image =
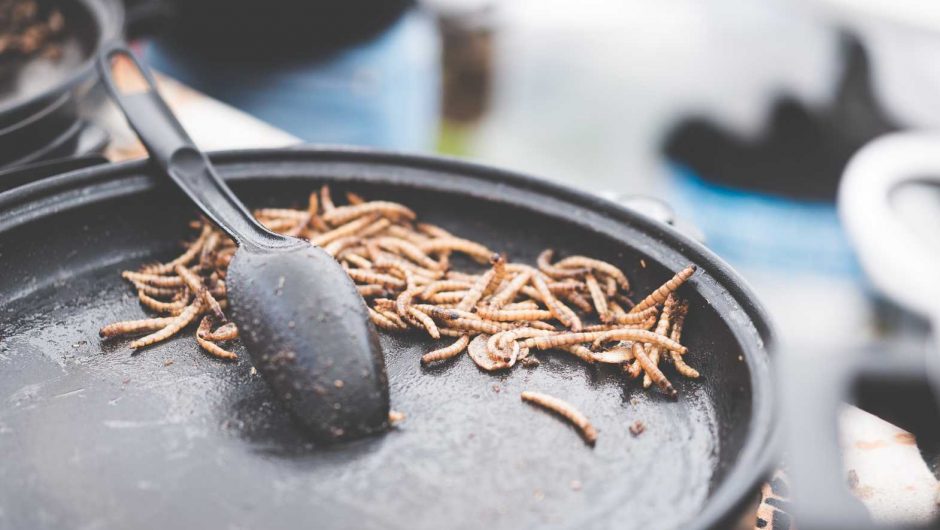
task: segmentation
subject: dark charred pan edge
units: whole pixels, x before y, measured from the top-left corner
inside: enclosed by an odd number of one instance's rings
[[[748,501],[758,480],[765,474],[775,453],[772,443],[774,419],[773,394],[767,350],[773,338],[766,315],[747,286],[730,268],[705,248],[669,228],[605,200],[530,177],[451,160],[350,150],[301,149],[220,153],[212,156],[224,175],[237,189],[239,181],[263,172],[271,180],[295,180],[303,178],[350,183],[379,182],[393,186],[458,194],[530,210],[558,218],[567,216],[565,206],[576,205],[592,212],[591,218],[568,220],[588,232],[616,234],[647,255],[676,271],[686,264],[680,260],[691,260],[704,272],[690,281],[694,288],[708,285],[726,293],[727,297],[708,301],[731,322],[735,338],[742,346],[749,372],[752,394],[751,417],[742,448],[722,472],[693,528],[723,528],[741,503]],[[0,231],[61,211],[111,198],[133,195],[156,188],[158,179],[144,176],[148,169],[144,161],[82,170],[0,193]],[[32,286],[15,296],[24,296],[41,286]],[[604,516],[594,511],[592,517]]]

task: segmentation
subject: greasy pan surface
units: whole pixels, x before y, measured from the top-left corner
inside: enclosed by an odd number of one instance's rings
[[[765,467],[772,419],[766,320],[741,282],[704,249],[661,226],[601,200],[526,178],[473,165],[435,159],[349,151],[288,150],[222,154],[214,160],[248,206],[299,205],[319,183],[330,182],[338,199],[343,191],[404,202],[423,218],[529,263],[546,246],[612,261],[628,272],[636,292],[648,292],[685,264],[696,263],[701,270],[682,291],[692,302],[684,335],[691,361],[704,375],[698,382],[673,377],[681,397],[675,403],[612,370],[587,367],[557,353],[540,354],[542,366],[495,375],[481,372],[466,355],[440,366],[422,368],[418,359],[433,343],[419,335],[383,336],[394,409],[408,414],[401,426],[385,435],[327,449],[306,443],[243,356],[236,365],[217,361],[200,352],[189,332],[131,358],[125,342],[100,342],[96,332],[102,323],[146,315],[118,271],[175,255],[192,211],[141,162],[80,171],[0,195],[0,454],[0,528],[286,528],[309,524],[320,528],[675,528],[694,528],[717,521],[748,495]],[[570,426],[520,401],[521,390],[543,391],[567,399],[587,413],[601,433],[595,449],[585,445]],[[635,419],[646,423],[646,432],[634,438],[627,429]]]

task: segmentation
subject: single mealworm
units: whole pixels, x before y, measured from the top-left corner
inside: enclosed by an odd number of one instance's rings
[[[234,353],[224,349],[206,338],[203,332],[204,328],[207,331],[209,327],[208,321],[209,323],[208,317],[205,317],[196,332],[196,339],[199,346],[208,353],[218,358],[225,360],[237,360],[237,355]]]
[[[615,266],[609,263],[596,259],[590,258],[583,256],[571,256],[561,260],[555,264],[556,267],[565,268],[585,268],[592,269],[604,275],[613,277],[619,286],[625,290],[629,290],[629,282],[623,272]]]
[[[407,326],[400,326],[389,318],[384,314],[379,312],[372,308],[368,308],[370,318],[377,328],[392,331],[399,331],[405,328]]]
[[[329,229],[325,223],[319,215],[319,201],[317,192],[312,192],[309,194],[308,207],[308,213],[311,214],[307,225],[319,232],[327,232]]]
[[[328,213],[335,209],[335,206],[332,200],[329,185],[325,184],[320,188],[320,204],[322,205],[324,213]]]
[[[547,349],[579,343],[591,342],[601,338],[608,340],[626,340],[638,342],[646,342],[658,344],[668,349],[683,353],[687,351],[685,347],[670,339],[645,330],[624,328],[614,330],[594,332],[571,332],[548,336],[531,338],[525,341],[525,346],[540,349]]]
[[[535,309],[540,309],[538,303],[532,300],[526,300],[521,302],[507,304],[501,308],[507,310],[512,310]]]
[[[450,236],[452,237],[434,239],[420,244],[419,247],[425,254],[446,251],[450,251],[459,252],[467,255],[481,263],[488,263],[493,252],[484,246],[478,243],[464,239]]]
[[[677,301],[673,293],[670,293],[665,301],[662,313],[656,326],[655,333],[660,335],[667,336],[671,322],[671,318],[676,305]],[[661,348],[656,345],[648,344],[645,348],[650,361],[654,365],[658,366],[661,352]],[[652,377],[647,373],[644,377],[643,384],[644,388],[649,388],[652,384]]]
[[[429,270],[437,270],[439,265],[437,261],[432,259],[411,242],[402,239],[390,237],[380,237],[375,239],[376,244],[387,250],[398,253],[422,267]]]
[[[353,253],[344,254],[341,259],[348,261],[356,267],[364,269],[368,269],[372,267],[372,262],[365,258]]]
[[[356,193],[352,192],[346,192],[346,197],[349,204],[353,205],[357,205],[362,204],[366,202],[364,198]]]
[[[605,293],[607,297],[612,297],[616,294],[618,290],[618,286],[615,278],[609,276],[604,277],[605,283]]]
[[[428,301],[437,304],[441,304],[458,303],[466,297],[469,292],[468,290],[463,290],[461,291],[453,291],[439,292],[425,299]]]
[[[575,331],[581,330],[582,325],[580,320],[574,312],[555,298],[549,290],[546,283],[540,274],[534,274],[531,279],[541,300],[557,319],[567,327]]]
[[[588,274],[585,281],[596,311],[601,322],[608,323],[613,321],[613,315],[610,313],[606,296],[593,274]]]
[[[173,269],[184,281],[195,296],[201,298],[204,304],[211,310],[213,314],[219,321],[223,322],[227,321],[218,301],[212,296],[202,279],[196,274],[184,266],[177,264]]]
[[[102,327],[99,332],[99,336],[104,338],[136,333],[157,331],[165,327],[174,321],[174,317],[163,317],[161,318],[151,318],[138,320],[117,322]]]
[[[133,284],[138,291],[142,291],[148,295],[155,297],[170,297],[178,293],[182,289],[178,288],[155,287],[141,282],[134,281]]]
[[[688,302],[683,302],[676,309],[671,335],[672,340],[679,342],[681,338],[682,331],[684,323],[688,310]],[[694,379],[700,376],[699,372],[684,362],[683,356],[675,352],[670,352],[672,360],[677,371],[683,376]]]
[[[390,226],[391,222],[386,218],[379,218],[359,231],[358,235],[362,237],[366,237],[374,235],[380,233]]]
[[[131,271],[122,271],[122,277],[132,282],[138,282],[158,287],[180,287],[184,286],[183,280],[176,276],[163,276],[155,274],[143,273],[139,273]]]
[[[458,304],[457,308],[465,311],[472,309],[483,296],[485,292],[493,282],[497,274],[497,267],[505,261],[501,256],[494,260],[493,267],[477,279],[466,295]]]
[[[416,216],[412,210],[400,204],[387,201],[373,201],[361,204],[337,207],[324,213],[322,217],[327,223],[334,225],[340,225],[365,215],[374,214],[378,214],[388,218],[413,220]]]
[[[138,291],[138,297],[142,305],[156,312],[175,315],[180,313],[189,303],[189,296],[184,296],[173,302],[163,302],[155,299],[146,294],[142,291]]]
[[[634,313],[652,306],[658,305],[664,302],[670,293],[675,291],[696,272],[697,268],[695,265],[691,265],[677,273],[663,285],[658,288],[652,293],[634,306],[629,312]]]
[[[205,335],[205,339],[215,342],[230,341],[238,338],[238,329],[233,322],[228,322],[219,327],[215,331],[211,331]]]
[[[357,289],[361,297],[372,297],[385,296],[389,293],[385,286],[373,284],[367,284],[365,285],[357,285]]]
[[[580,277],[587,273],[590,269],[584,268],[567,269],[556,267],[551,264],[551,260],[554,254],[554,249],[545,249],[537,258],[537,263],[538,269],[550,277],[555,278],[571,278]]]
[[[485,319],[497,321],[511,322],[516,321],[536,321],[549,319],[553,316],[551,312],[546,310],[531,309],[513,310],[495,310],[483,307],[479,307],[476,311],[479,316]]]
[[[362,230],[366,228],[378,218],[374,216],[365,216],[340,226],[329,231],[315,236],[310,239],[311,243],[318,246],[323,246],[339,238],[357,234]]]
[[[204,225],[196,241],[191,244],[183,254],[167,263],[147,266],[141,268],[140,272],[148,274],[165,274],[173,270],[173,267],[178,264],[187,264],[193,260],[200,252],[204,243],[212,231],[211,225]]]
[[[353,236],[347,236],[336,239],[327,244],[322,246],[323,250],[332,256],[337,256],[342,251],[348,248],[356,245],[360,243],[361,237],[357,235]]]
[[[129,347],[136,350],[160,342],[169,338],[191,323],[202,310],[202,301],[197,298],[189,305],[165,327],[154,333],[145,336],[132,342]]]
[[[428,236],[414,232],[413,229],[397,224],[390,225],[387,230],[388,235],[411,242],[416,245],[419,245],[429,240]]]
[[[434,238],[450,238],[455,237],[450,232],[438,226],[428,223],[416,223],[416,229],[421,233]]]
[[[467,347],[470,341],[469,335],[463,334],[452,344],[439,349],[434,350],[422,356],[421,361],[424,364],[428,364],[448,359],[455,357],[464,351]]]
[[[677,397],[677,392],[665,376],[654,363],[653,364],[647,355],[642,343],[638,342],[634,342],[633,347],[633,353],[635,358],[643,370],[661,390],[669,396],[673,398]]]
[[[557,349],[571,353],[583,361],[592,364],[596,361],[594,354],[590,349],[580,344],[573,344],[575,345],[562,346]]]
[[[440,334],[437,326],[431,317],[414,307],[412,306],[408,308],[408,313],[418,321],[433,339],[440,339]]]
[[[593,353],[593,357],[597,362],[611,364],[622,364],[634,360],[634,356],[631,348],[620,346],[605,351],[595,352]]]
[[[427,285],[420,294],[419,297],[423,299],[427,299],[437,293],[443,291],[462,290],[466,290],[472,287],[472,282],[468,282],[461,280],[438,280]]]
[[[511,326],[500,325],[501,323],[476,319],[462,318],[447,321],[447,327],[454,329],[462,329],[467,331],[471,331],[479,333],[494,334],[507,329],[512,329]]]
[[[400,279],[390,275],[376,272],[371,270],[357,269],[347,269],[346,272],[354,281],[363,283],[380,285],[387,288],[397,290],[405,287],[405,282]]]
[[[559,297],[564,299],[585,313],[590,313],[593,309],[593,307],[589,301],[579,293],[572,291],[563,291],[558,294]]]
[[[490,309],[499,309],[515,299],[521,289],[529,283],[532,274],[531,271],[524,271],[517,274],[504,288],[493,295],[489,302]]]
[[[653,306],[634,313],[615,314],[614,321],[617,324],[635,324],[643,322],[657,315],[658,309],[654,306]]]
[[[597,438],[597,432],[594,426],[590,422],[587,417],[570,404],[558,398],[542,393],[529,391],[525,391],[520,394],[522,400],[539,406],[550,411],[554,412],[567,420],[579,429],[585,441],[590,445],[594,445]]]

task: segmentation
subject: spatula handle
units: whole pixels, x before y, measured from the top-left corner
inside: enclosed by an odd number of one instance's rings
[[[197,148],[157,91],[155,80],[149,71],[123,43],[111,43],[98,54],[98,66],[105,86],[145,146],[151,157],[189,197],[207,217],[242,246],[246,245],[261,248],[287,248],[298,245],[298,240],[271,232],[258,223],[219,176],[206,155]],[[112,68],[120,61],[120,71]]]

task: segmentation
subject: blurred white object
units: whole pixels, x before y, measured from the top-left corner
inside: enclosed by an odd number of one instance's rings
[[[831,100],[841,70],[838,35],[825,25],[809,18],[789,0],[732,0],[651,2],[647,0],[519,0],[496,4],[495,72],[492,109],[472,150],[475,157],[587,187],[622,192],[651,192],[666,172],[660,150],[664,134],[682,117],[697,114],[743,134],[759,132],[765,125],[773,99],[782,94],[790,95],[813,107]]]
[[[913,127],[940,127],[940,40],[940,3],[936,0],[812,0],[821,6],[822,11],[838,23],[852,29],[861,37],[873,60],[874,84],[878,99],[900,124]]]

